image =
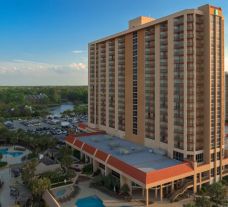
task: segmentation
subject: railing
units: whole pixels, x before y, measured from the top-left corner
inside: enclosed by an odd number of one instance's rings
[[[178,198],[178,196],[182,195],[192,184],[193,186],[193,181],[192,180],[187,182],[186,182],[181,188],[173,192],[170,197],[170,201],[173,202]]]

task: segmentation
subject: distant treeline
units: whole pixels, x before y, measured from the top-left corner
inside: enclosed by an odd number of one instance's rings
[[[28,87],[22,86],[24,87],[0,87],[0,117],[11,117],[38,116],[47,113],[47,106],[57,105],[66,102],[72,102],[76,104],[87,104],[88,97],[88,93],[87,86],[33,86],[35,87],[27,86]]]

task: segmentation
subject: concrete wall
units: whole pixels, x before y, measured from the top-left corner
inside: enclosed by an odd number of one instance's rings
[[[51,194],[48,190],[44,192],[46,193],[43,194],[43,198],[45,202],[47,205],[47,206],[52,207],[62,207],[60,205]]]

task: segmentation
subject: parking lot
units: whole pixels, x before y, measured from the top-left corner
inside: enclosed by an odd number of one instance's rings
[[[87,115],[78,116],[72,117],[63,117],[60,115],[58,116],[50,115],[44,118],[43,118],[27,120],[20,120],[22,119],[9,121],[4,122],[5,126],[9,128],[11,130],[16,130],[21,129],[25,131],[33,134],[44,135],[52,135],[61,141],[70,132],[78,132],[77,124],[80,122],[87,122]]]

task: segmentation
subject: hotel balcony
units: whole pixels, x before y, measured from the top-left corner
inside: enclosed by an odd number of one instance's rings
[[[184,33],[184,28],[182,27],[180,28],[174,28],[174,33],[179,34]]]
[[[194,20],[193,16],[191,15],[190,17],[188,14],[187,21],[188,23],[192,23]]]
[[[154,40],[150,40],[152,41],[146,41],[145,44],[145,48],[154,48],[155,47],[155,43]]]
[[[167,25],[165,26],[160,25],[160,31],[163,32],[169,31],[168,30],[168,26]]]
[[[168,35],[165,31],[165,33],[163,32],[161,33],[160,34],[160,39],[165,39],[169,36]]]

